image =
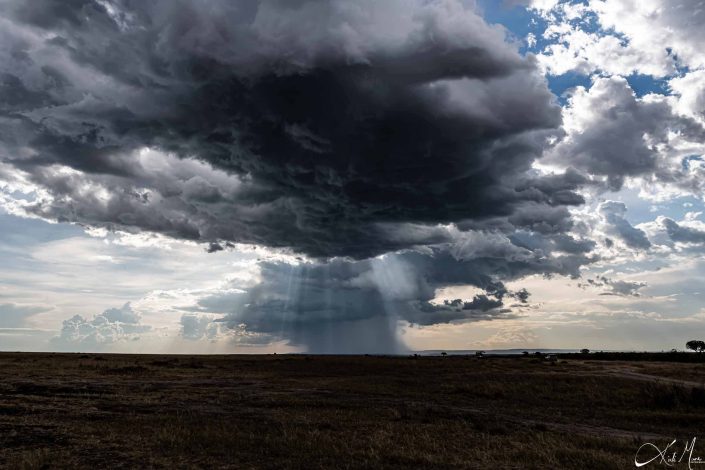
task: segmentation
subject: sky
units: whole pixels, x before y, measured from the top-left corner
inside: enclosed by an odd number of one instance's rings
[[[0,0],[0,350],[159,353],[406,353],[419,350],[506,349],[668,350],[705,336],[705,49],[705,0],[388,0],[253,0],[238,2],[222,0],[36,0]]]

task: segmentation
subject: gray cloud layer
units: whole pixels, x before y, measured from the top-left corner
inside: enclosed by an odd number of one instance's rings
[[[662,222],[669,236],[674,242],[678,242],[690,244],[701,244],[705,243],[705,231],[699,230],[694,228],[683,226],[668,218],[663,218]]]
[[[27,326],[27,319],[36,314],[46,311],[47,309],[45,308],[29,306],[24,306],[8,303],[2,303],[0,306],[0,328],[21,328]]]

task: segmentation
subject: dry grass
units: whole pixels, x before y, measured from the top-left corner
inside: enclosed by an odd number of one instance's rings
[[[569,360],[553,366],[530,358],[495,358],[479,360],[463,357],[211,356],[154,356],[2,353],[0,357],[0,465],[11,468],[375,468],[632,468],[635,449],[646,439],[691,438],[698,435],[705,412],[705,392],[700,387],[660,381],[656,378],[688,377],[690,382],[703,382],[702,366],[691,364],[633,363]]]

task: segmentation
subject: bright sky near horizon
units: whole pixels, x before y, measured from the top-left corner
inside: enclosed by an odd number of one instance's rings
[[[705,338],[705,33],[705,0],[526,0],[254,1],[178,1],[81,0],[75,1],[0,2],[0,350],[220,353],[227,352],[397,352],[430,349],[572,348],[646,350],[684,348],[686,340]]]

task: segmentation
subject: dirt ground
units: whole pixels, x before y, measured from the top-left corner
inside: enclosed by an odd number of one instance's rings
[[[278,355],[256,356],[182,356],[0,353],[0,465],[4,468],[456,468],[633,468],[637,448],[649,441],[661,447],[678,438],[677,447],[696,436],[705,442],[705,364],[568,359],[551,364],[532,357],[395,357]],[[693,455],[705,457],[705,444],[697,442]],[[683,462],[670,468],[688,468]],[[656,460],[651,467],[665,467]]]

